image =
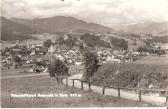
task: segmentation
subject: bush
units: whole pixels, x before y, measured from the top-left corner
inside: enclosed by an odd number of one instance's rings
[[[85,65],[86,71],[83,75],[83,79],[89,81],[90,81],[95,72],[97,71],[98,67],[98,58],[96,54],[97,53],[91,52],[86,52],[84,55]]]

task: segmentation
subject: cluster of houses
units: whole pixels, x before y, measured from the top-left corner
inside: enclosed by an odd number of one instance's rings
[[[51,54],[56,58],[60,59],[61,61],[65,62],[70,65],[82,65],[83,61],[83,56],[80,52],[78,47],[74,47],[71,49],[67,49],[67,47],[60,46],[56,45],[52,45],[48,48],[47,48],[40,44],[25,45],[21,44],[23,45],[16,44],[18,45],[13,46],[9,48],[8,49],[10,50],[5,50],[1,51],[3,52],[2,58],[2,62],[5,63],[9,60],[13,61],[14,56],[16,56],[16,55],[21,58],[21,60],[25,62],[27,64],[33,63],[34,58],[35,59],[37,60],[37,57],[39,57],[43,58],[45,56],[50,56]]]
[[[83,56],[78,47],[74,47],[70,49],[68,49],[65,47],[60,46],[56,45],[54,47],[52,44],[48,50],[48,54],[54,54],[54,56],[64,62],[65,62],[70,65],[82,65],[83,63]]]
[[[80,47],[78,46],[74,46],[71,48],[70,48],[65,45],[53,44],[48,48],[41,44],[22,44],[16,43],[16,45],[9,48],[7,49],[9,50],[4,50],[2,57],[2,62],[5,63],[9,63],[13,61],[13,57],[17,55],[17,56],[21,58],[22,61],[26,64],[30,64],[36,61],[37,61],[37,57],[39,57],[41,58],[45,56],[50,58],[51,56],[59,59],[64,62],[68,65],[77,65],[82,66],[84,63],[83,53],[80,51]],[[148,55],[148,53],[140,53],[134,50],[113,50],[109,48],[99,47],[95,47],[93,51],[96,52],[99,60],[99,63],[114,62],[120,63],[121,62],[129,62],[134,61],[140,57],[138,56],[144,55]],[[66,40],[67,36],[65,34],[64,40]],[[43,66],[37,66],[40,68]],[[2,51],[1,52],[2,54]]]
[[[108,48],[100,48],[102,49],[97,49],[96,51],[98,56],[99,62],[105,63],[108,62],[118,62],[116,63],[125,62],[129,62],[134,61],[139,58],[139,56],[143,55],[142,54],[136,51],[132,50],[112,50]],[[145,54],[148,55],[148,53]]]
[[[59,59],[64,62],[65,62],[69,65],[82,65],[84,62],[83,58],[83,54],[80,52],[79,47],[75,46],[73,48],[69,49],[66,48],[68,47],[57,45],[53,45],[53,44],[48,48],[47,48],[40,44],[24,45],[23,44],[21,45],[18,44],[14,46],[9,48],[10,50],[5,52],[5,57],[3,61],[4,62],[7,60],[12,60],[13,55],[9,52],[15,53],[13,54],[17,55],[24,60],[27,64],[33,62],[32,56],[36,58],[36,56],[48,55],[52,54],[55,57]],[[120,61],[127,62],[134,61],[135,59],[136,58],[142,54],[136,51],[130,50],[129,51],[123,50],[112,50],[109,48],[99,48],[101,47],[97,48],[96,47],[95,52],[96,52],[98,56],[99,62],[103,63],[106,62],[122,62]]]

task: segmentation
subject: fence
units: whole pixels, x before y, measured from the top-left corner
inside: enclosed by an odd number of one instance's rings
[[[133,88],[117,87],[111,86],[100,84],[94,84],[93,82],[85,81],[78,79],[70,79],[66,77],[67,78],[61,78],[60,76],[60,83],[63,84],[64,84],[63,80],[65,80],[65,82],[66,86],[70,86],[75,87],[75,81],[79,81],[78,82],[80,85],[80,87],[76,85],[76,87],[81,88],[82,90],[86,89],[86,85],[88,86],[87,88],[88,90],[92,90],[92,86],[97,86],[102,88],[100,92],[102,96],[105,95],[106,95],[106,90],[108,90],[108,88],[112,89],[117,91],[116,96],[117,97],[119,97],[124,98],[120,96],[122,95],[123,97],[125,93],[124,94],[123,90],[126,91],[130,90],[136,92],[138,92],[138,102],[139,100],[140,102],[143,101],[148,102],[153,99],[154,99],[153,101],[157,99],[152,98],[148,100],[148,99],[145,98],[149,97],[150,96],[146,96],[142,93],[145,92],[155,92],[164,93],[164,97],[161,97],[166,99],[160,99],[162,103],[164,102],[167,107],[168,105],[168,90],[163,90],[147,89],[141,89]],[[137,94],[134,94],[133,97],[134,101],[136,97],[135,97]],[[142,99],[143,96],[145,99]],[[163,103],[161,106],[164,105]],[[84,86],[84,84],[85,85],[85,89]],[[131,92],[126,92],[129,93]],[[88,83],[86,84],[84,83]],[[127,96],[126,98],[128,98]],[[160,105],[159,103],[158,105]]]

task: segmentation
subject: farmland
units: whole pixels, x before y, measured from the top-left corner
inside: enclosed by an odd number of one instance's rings
[[[96,93],[95,93],[88,91],[84,91],[79,89],[68,87],[61,85],[56,82],[55,78],[50,78],[47,74],[47,76],[25,77],[27,78],[18,78],[2,79],[1,82],[2,89],[1,90],[1,98],[2,98],[1,102],[1,106],[4,107],[31,107],[80,107],[108,107],[129,106],[153,106],[151,105],[146,103],[133,101],[129,100],[126,100],[109,96],[102,96]],[[41,94],[47,94],[51,93],[58,94],[62,93],[65,94],[79,94],[82,96],[80,97],[74,97],[50,98],[44,97],[46,98],[10,98],[10,93],[15,94],[27,93],[28,94],[40,93]],[[13,72],[9,70],[10,71],[6,70],[4,76],[3,72],[2,78],[6,76],[13,76],[10,74],[16,74],[17,70],[13,70]],[[27,73],[21,73],[24,75]]]

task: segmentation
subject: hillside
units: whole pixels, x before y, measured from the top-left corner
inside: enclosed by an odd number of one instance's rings
[[[139,34],[147,34],[149,33],[155,35],[168,35],[166,31],[168,30],[168,22],[143,22],[145,23],[130,24],[124,25],[120,25],[114,26],[116,29],[121,30],[127,32]]]
[[[78,32],[82,30],[86,31],[90,31],[102,33],[105,33],[109,31],[113,31],[113,29],[103,26],[99,25],[100,24],[90,23],[71,17],[58,16],[54,16],[56,17],[45,18],[29,20],[13,18],[14,19],[10,19],[16,22],[18,22],[28,26],[35,29],[36,30],[40,33],[48,33],[65,32],[72,32],[76,31]]]
[[[166,36],[164,35],[168,35],[168,27],[167,29],[159,33],[159,35]]]
[[[29,33],[36,32],[33,30],[29,27],[23,24],[18,23],[10,20],[4,17],[1,17],[1,22],[2,32],[9,33],[26,33],[24,34]]]
[[[1,39],[4,40],[22,40],[31,38],[33,38],[28,35],[33,32],[34,33],[35,31],[28,27],[28,26],[14,22],[10,20],[3,17],[1,17]]]

